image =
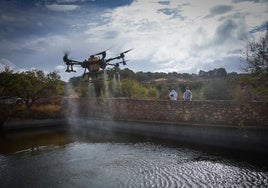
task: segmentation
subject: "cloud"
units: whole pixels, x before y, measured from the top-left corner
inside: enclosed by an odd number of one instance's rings
[[[168,1],[160,1],[157,3],[164,5],[169,5],[171,3]]]
[[[182,16],[181,12],[182,12],[181,10],[176,8],[172,9],[168,8],[162,8],[156,11],[160,12],[158,13],[162,13],[166,15],[171,17],[172,18],[181,18],[179,19],[184,20],[185,18],[186,17]]]
[[[7,59],[3,58],[1,59],[0,60],[0,72],[4,71],[7,67],[9,70],[15,70],[16,69],[16,65],[14,63]]]
[[[205,16],[205,18],[215,17],[213,16],[224,14],[231,11],[233,8],[232,6],[228,5],[219,5],[215,6],[211,8],[210,7],[210,11],[209,15]]]
[[[63,3],[74,3],[83,1],[85,0],[56,0],[56,2],[60,4]],[[92,1],[93,1],[94,0],[92,0]]]
[[[216,30],[214,42],[215,42],[215,44],[219,45],[231,40],[237,39],[237,28],[239,27],[237,23],[236,23],[232,20],[228,19],[230,20],[226,20],[219,25]]]
[[[62,71],[66,69],[66,67],[62,65],[56,65],[58,66],[54,67],[54,70],[58,71]]]
[[[182,72],[196,73],[200,70],[208,70],[208,68],[217,68],[226,66],[230,70],[233,65],[235,70],[239,61],[235,61],[240,57],[239,51],[245,46],[243,40],[252,35],[257,36],[262,32],[267,24],[267,8],[261,3],[253,3],[249,1],[241,1],[234,3],[230,0],[224,2],[224,4],[211,0],[206,2],[193,0],[147,1],[138,0],[132,1],[101,1],[71,0],[58,0],[56,1],[48,1],[41,7],[34,7],[31,12],[29,8],[24,10],[0,8],[4,10],[0,17],[0,58],[8,59],[23,68],[36,67],[48,70],[54,69],[59,70],[64,77],[82,74],[77,67],[78,72],[70,75],[64,72],[62,57],[65,50],[71,51],[70,57],[82,61],[90,55],[108,49],[107,58],[112,57],[123,51],[131,48],[135,48],[125,56],[130,60],[127,67],[135,71]],[[23,20],[21,22],[15,19],[15,18]]]
[[[262,3],[263,2],[264,3],[268,0],[232,0],[233,3],[237,3],[246,2],[251,2],[258,3]]]
[[[135,49],[126,56],[130,59],[129,67],[135,70],[161,71],[196,72],[202,68],[206,69],[208,67],[217,68],[225,63],[228,68],[233,64],[228,61],[240,62],[234,60],[240,58],[240,49],[244,47],[244,43],[241,39],[246,38],[248,31],[248,19],[253,19],[248,12],[228,4],[222,5],[213,4],[208,3],[206,7],[200,11],[200,5],[191,0],[187,5],[176,1],[171,1],[163,3],[145,1],[135,1],[130,6],[120,7],[110,12],[106,12],[107,24],[89,28],[86,32],[84,36],[88,42],[99,47],[109,44],[113,47],[110,51],[114,53],[117,51],[133,48]],[[219,15],[218,19],[208,20],[203,18],[209,13],[214,16]],[[176,13],[186,19],[177,19],[172,16]],[[233,68],[237,71],[237,65]]]
[[[262,24],[257,26],[250,31],[250,33],[253,33],[262,31],[266,31],[268,28],[268,21],[267,21]]]
[[[68,5],[54,4],[50,4],[52,5],[47,5],[45,6],[49,9],[47,10],[56,11],[72,11],[80,8],[80,6],[76,5]]]

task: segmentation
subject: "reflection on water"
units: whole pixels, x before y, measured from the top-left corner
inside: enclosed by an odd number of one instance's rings
[[[220,155],[214,155],[201,151],[177,145],[172,146],[164,143],[146,138],[130,137],[126,135],[120,135],[113,133],[106,133],[91,131],[84,135],[83,131],[70,134],[66,131],[56,130],[51,131],[45,130],[25,131],[17,133],[9,133],[1,136],[0,143],[0,181],[1,187],[116,187],[184,187],[255,187],[268,187],[268,172],[266,168],[260,168],[250,164],[245,161],[228,159]]]
[[[9,154],[21,152],[26,151],[24,152],[31,151],[37,151],[41,149],[42,148],[53,145],[62,146],[68,143],[72,142],[72,136],[71,134],[67,134],[65,130],[61,129],[55,129],[51,130],[43,129],[40,129],[36,130],[30,130],[17,132],[13,132],[6,134],[4,134],[0,135],[0,154]]]

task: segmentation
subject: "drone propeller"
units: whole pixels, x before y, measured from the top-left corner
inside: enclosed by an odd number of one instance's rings
[[[111,47],[103,51],[92,55],[93,56],[99,55],[106,56],[106,52],[110,49],[111,49]]]
[[[65,50],[63,51],[64,55],[68,55],[67,56],[71,53],[69,50]]]
[[[128,50],[127,50],[123,52],[121,52],[119,57],[123,59],[124,62],[125,53],[127,53],[132,50],[133,50],[133,48]]]
[[[64,63],[68,62],[69,58],[68,60],[68,57],[70,53],[70,51],[64,50],[63,53],[64,54],[63,58],[63,62],[66,62]]]
[[[101,55],[106,53],[106,49],[105,51],[100,52],[92,55],[92,56]]]
[[[133,48],[130,49],[125,51],[120,54],[123,54],[128,53],[128,52],[133,50]]]
[[[76,63],[80,63],[82,62],[70,59],[69,58],[68,56],[70,52],[64,52],[63,61],[66,63],[71,65],[72,64]]]
[[[66,53],[64,53],[63,60],[66,64],[67,63],[70,61],[68,57],[68,54]]]

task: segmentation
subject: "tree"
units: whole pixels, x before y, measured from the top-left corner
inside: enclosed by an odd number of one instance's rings
[[[206,72],[202,70],[199,71],[199,76],[204,78],[219,77],[226,77],[227,75],[227,70],[226,72],[225,68],[221,68],[217,69],[209,70],[210,71]]]
[[[156,88],[150,86],[149,88],[145,87],[144,85],[139,83],[138,81],[131,79],[123,79],[121,83],[122,94],[124,97],[133,98],[155,98],[158,96],[158,92]]]
[[[226,77],[227,75],[227,70],[226,72],[225,68],[221,68],[217,69],[213,69],[215,70],[215,75],[218,77]]]
[[[2,95],[3,94],[14,97],[20,97],[25,103],[29,110],[36,100],[37,100],[41,97],[49,97],[57,94],[62,90],[60,82],[60,78],[57,74],[56,72],[51,73],[47,75],[42,71],[40,70],[30,70],[32,71],[20,72],[22,73],[5,72],[0,74],[1,78],[1,82],[0,85],[2,85],[3,89]]]
[[[5,94],[6,88],[10,87],[11,85],[10,79],[11,81],[13,77],[13,72],[11,69],[10,71],[8,67],[6,67],[4,71],[0,72],[0,96],[6,95]]]
[[[127,78],[131,79],[135,79],[136,76],[134,72],[131,70],[127,68],[124,69],[119,71],[120,72],[120,76],[122,79]]]
[[[122,80],[122,85],[121,83],[123,96],[125,96],[129,98],[131,98],[133,95],[133,90],[135,87],[136,89],[138,84],[137,81],[129,79],[126,79]]]
[[[259,41],[250,41],[247,45],[245,51],[245,71],[251,73],[251,74],[243,76],[240,80],[241,84],[241,87],[246,87],[251,96],[253,96],[253,99],[258,100],[267,100],[268,98],[268,65],[268,27],[265,34],[265,36],[261,37],[260,37]]]
[[[49,85],[50,91],[52,91],[54,95],[63,95],[64,93],[64,87],[63,87],[65,84],[61,79],[58,73],[59,72],[54,71],[52,72],[47,74],[48,83]]]
[[[268,28],[267,28],[265,36],[260,38],[261,39],[257,42],[255,41],[251,41],[247,44],[245,53],[246,57],[246,62],[245,60],[246,66],[245,68],[246,72],[249,72],[257,74],[267,74],[268,70]]]
[[[232,90],[233,89],[229,87],[230,85],[227,80],[223,79],[212,79],[214,80],[209,80],[209,81],[204,87],[204,95],[205,99],[210,100],[228,100],[232,99],[231,92]]]

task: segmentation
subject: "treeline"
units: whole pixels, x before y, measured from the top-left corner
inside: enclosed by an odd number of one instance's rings
[[[135,79],[140,82],[147,82],[153,80],[166,78],[167,79],[177,78],[184,79],[206,78],[220,78],[228,76],[238,76],[238,73],[234,72],[230,73],[226,73],[228,72],[223,68],[220,68],[207,71],[200,70],[198,74],[181,73],[173,72],[169,73],[159,72],[139,72],[135,73],[131,70],[127,68],[123,70],[122,69],[120,73],[123,78],[130,78]]]
[[[26,105],[29,109],[39,98],[50,98],[54,96],[81,97],[101,97],[105,98],[114,97],[139,98],[144,99],[148,98],[159,99],[168,99],[169,92],[173,87],[179,94],[179,99],[182,99],[182,95],[187,86],[192,90],[194,100],[238,100],[246,97],[250,100],[267,100],[268,92],[267,85],[268,83],[267,74],[249,74],[227,73],[224,68],[220,68],[207,71],[200,70],[198,74],[178,73],[175,72],[169,73],[138,72],[136,73],[129,69],[120,70],[117,76],[110,80],[104,82],[103,80],[91,83],[85,82],[82,76],[72,78],[66,83],[61,80],[57,72],[53,72],[46,74],[40,70],[36,70],[21,72],[14,72],[7,69],[0,73],[0,96],[4,96],[19,97]]]
[[[116,97],[139,98],[169,99],[168,98],[169,91],[173,88],[179,93],[179,99],[181,99],[186,87],[189,87],[193,93],[193,100],[239,100],[246,97],[249,100],[266,100],[268,95],[267,95],[265,78],[267,81],[267,76],[262,78],[258,75],[250,74],[239,74],[235,72],[229,73],[223,68],[206,71],[201,70],[198,74],[178,73],[175,72],[171,73],[134,72],[127,68],[119,71],[120,79],[115,79],[105,82],[88,83],[84,81],[82,77],[74,77],[69,80],[68,85],[69,85],[68,96],[89,97]]]

